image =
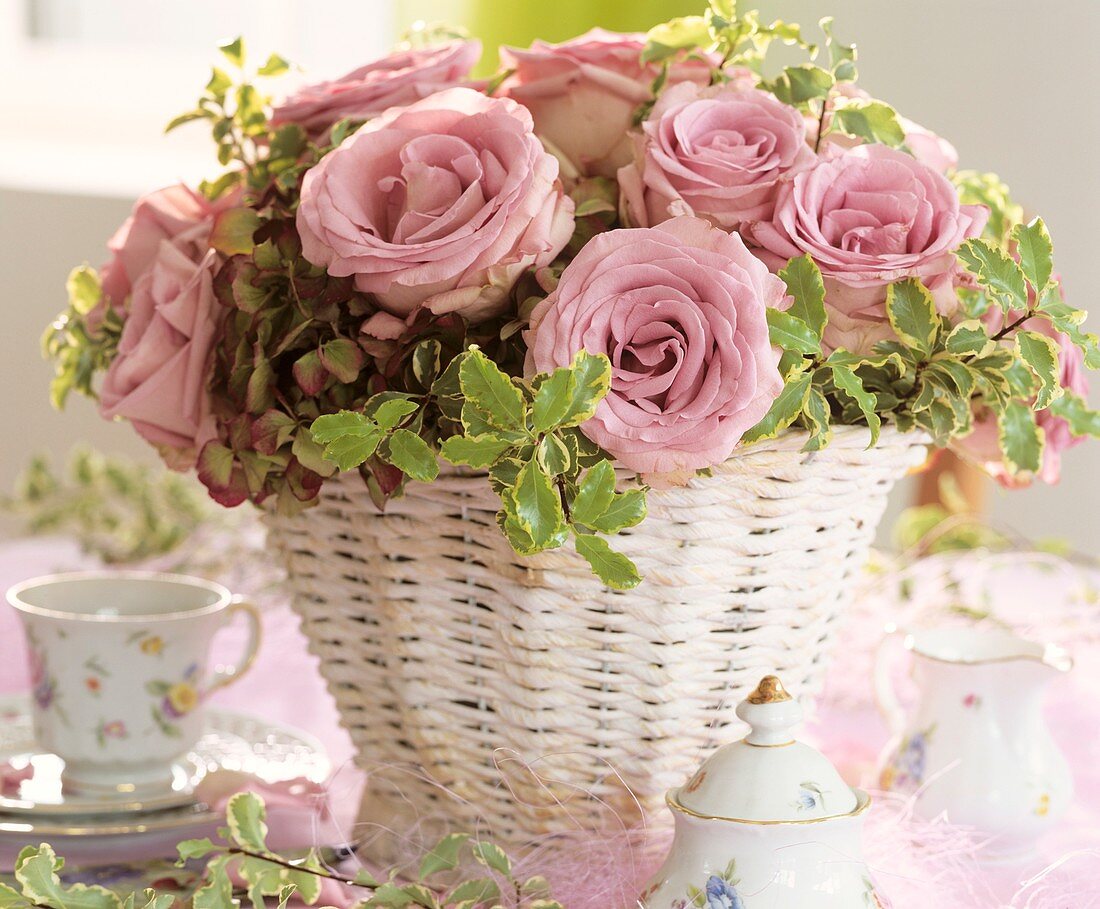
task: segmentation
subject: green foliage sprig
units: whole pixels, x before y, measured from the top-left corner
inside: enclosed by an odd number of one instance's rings
[[[210,199],[216,199],[242,183],[254,190],[262,190],[274,179],[296,166],[307,145],[306,133],[298,125],[288,124],[273,130],[269,123],[270,97],[259,88],[258,81],[282,75],[289,70],[290,64],[278,54],[271,54],[265,62],[253,71],[247,68],[246,47],[242,37],[218,48],[226,62],[237,75],[232,75],[220,66],[215,66],[196,107],[177,116],[166,127],[166,133],[193,121],[208,121],[217,149],[217,160],[223,166],[235,165],[213,182],[204,181],[200,188]]]
[[[197,529],[216,519],[217,512],[202,488],[193,479],[161,468],[155,469],[119,458],[107,457],[85,446],[74,449],[64,472],[55,471],[45,456],[34,457],[18,480],[13,496],[0,501],[0,506],[21,518],[30,534],[63,533],[74,537],[85,551],[96,554],[108,564],[131,563],[165,554],[179,548]]]
[[[979,291],[970,304],[974,317],[955,324],[938,313],[930,291],[916,279],[907,279],[888,286],[885,309],[896,339],[876,344],[871,354],[862,357],[841,348],[824,357],[820,342],[827,322],[821,273],[809,257],[794,259],[779,273],[795,302],[787,312],[768,311],[771,340],[784,351],[780,363],[786,385],[765,418],[743,438],[745,442],[767,439],[794,423],[810,431],[806,450],[817,450],[829,442],[832,423],[867,423],[873,445],[885,419],[904,431],[922,428],[940,447],[971,432],[975,409],[994,414],[1006,465],[1013,474],[1034,474],[1041,469],[1044,435],[1034,416],[1044,410],[1066,419],[1073,434],[1100,436],[1100,415],[1060,384],[1058,346],[1049,336],[1028,326],[1033,319],[1044,320],[1082,350],[1087,367],[1100,368],[1100,339],[1080,328],[1086,313],[1066,306],[1053,273],[1053,246],[1043,221],[1037,218],[1027,225],[1017,224],[1010,234],[1019,262],[989,239],[968,240],[958,251],[959,260],[974,277]],[[1001,310],[1003,326],[992,332],[980,318],[991,305]]]
[[[836,92],[839,83],[853,83],[858,79],[856,46],[840,43],[833,34],[833,19],[824,17],[819,24],[824,39],[821,45],[807,41],[799,25],[778,20],[765,25],[756,9],[740,13],[736,0],[711,0],[703,15],[676,18],[650,29],[642,56],[643,61],[667,62],[679,54],[701,55],[710,60],[718,59],[711,82],[728,81],[732,67],[747,68],[759,76],[759,87],[773,93],[779,100],[818,118],[816,146],[831,130],[866,141],[897,147],[904,143],[905,132],[894,108],[882,101]],[[804,63],[787,66],[772,78],[765,77],[764,66],[770,46],[777,42],[802,49],[808,58]],[[663,73],[654,87],[658,92],[665,80]],[[826,60],[819,64],[823,50]]]
[[[616,589],[631,589],[642,580],[632,560],[614,551],[599,534],[613,534],[637,524],[646,516],[646,489],[640,486],[618,493],[612,460],[579,431],[610,388],[611,369],[608,357],[580,352],[571,365],[524,381],[508,376],[474,344],[452,360],[423,396],[386,391],[369,399],[362,411],[321,415],[311,426],[312,437],[324,448],[324,457],[347,471],[375,456],[412,479],[429,482],[437,476],[436,452],[420,437],[426,407],[435,406],[454,431],[443,440],[438,453],[450,463],[484,471],[503,504],[497,518],[502,531],[518,554],[528,555],[560,547],[572,536],[575,547],[605,584]]]
[[[194,860],[207,861],[203,881],[191,898],[192,909],[240,909],[242,896],[255,909],[265,909],[273,897],[277,909],[284,909],[292,896],[311,906],[320,899],[323,881],[330,880],[350,887],[358,897],[354,909],[501,909],[504,902],[513,900],[535,909],[563,909],[552,897],[545,877],[516,878],[511,858],[495,844],[460,833],[449,834],[423,855],[414,874],[404,875],[397,868],[384,880],[365,869],[346,875],[331,868],[317,849],[295,859],[281,855],[268,848],[265,809],[262,799],[251,793],[238,793],[228,801],[225,826],[219,829],[219,839],[201,838],[179,843],[179,866]],[[17,888],[0,883],[0,909],[171,909],[177,896],[149,889],[123,897],[103,887],[80,884],[65,886],[58,875],[65,863],[48,844],[23,848],[13,869]],[[464,866],[484,869],[480,874],[454,882]],[[243,893],[234,882],[234,875],[245,883]]]
[[[67,281],[68,307],[46,328],[41,341],[43,357],[53,361],[55,374],[50,387],[51,404],[57,409],[63,408],[70,392],[74,390],[88,397],[96,397],[93,385],[94,377],[108,367],[116,352],[122,329],[122,317],[112,307],[105,305],[99,276],[96,270],[85,264],[71,271]]]

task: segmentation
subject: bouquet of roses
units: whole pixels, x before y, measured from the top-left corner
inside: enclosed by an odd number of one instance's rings
[[[44,348],[58,363],[52,397],[59,406],[70,389],[97,395],[103,416],[127,419],[175,468],[194,468],[215,499],[228,507],[248,500],[289,513],[311,504],[332,474],[357,468],[380,508],[409,481],[432,482],[441,460],[484,472],[501,499],[500,528],[523,555],[572,543],[606,584],[627,589],[640,580],[633,564],[603,538],[644,520],[647,485],[684,482],[755,442],[801,430],[808,452],[827,446],[833,424],[865,424],[873,445],[884,421],[963,450],[1010,484],[1057,477],[1060,451],[1100,426],[1084,399],[1083,367],[1100,366],[1098,338],[1081,330],[1084,313],[1064,304],[1047,230],[1039,218],[1026,224],[996,176],[958,169],[953,147],[857,87],[856,49],[837,41],[826,19],[818,47],[795,25],[738,12],[733,0],[712,0],[703,15],[672,20],[640,36],[595,31],[563,44],[501,49],[501,72],[485,83],[470,78],[481,46],[454,32],[422,30],[393,55],[274,103],[259,86],[289,66],[276,55],[252,71],[240,39],[220,49],[230,67],[215,69],[197,106],[168,126],[204,120],[211,128],[223,174],[195,188],[177,185],[145,196],[109,244],[111,259],[97,272],[84,266],[70,276],[70,306],[47,331]],[[767,48],[776,41],[803,49],[807,61],[769,73]]]

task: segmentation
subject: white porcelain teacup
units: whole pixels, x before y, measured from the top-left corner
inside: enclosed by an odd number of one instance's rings
[[[258,610],[234,597],[221,585],[195,577],[147,572],[104,572],[50,575],[15,585],[7,593],[9,603],[19,611],[26,634],[33,689],[33,718],[37,746],[64,759],[63,783],[68,790],[130,797],[159,795],[173,790],[174,764],[198,742],[203,730],[203,703],[207,694],[239,678],[250,667],[258,648],[261,626]],[[207,671],[208,657],[213,636],[239,613],[247,619],[249,631],[244,654],[236,665]]]

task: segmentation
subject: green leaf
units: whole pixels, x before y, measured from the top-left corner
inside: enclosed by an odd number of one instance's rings
[[[391,882],[386,882],[376,889],[373,895],[364,905],[370,909],[377,907],[381,909],[402,909],[413,904],[413,900],[402,888]]]
[[[593,416],[600,402],[610,389],[611,379],[611,362],[605,354],[593,355],[582,349],[575,356],[570,367],[575,379],[575,386],[572,399],[558,425],[562,427],[579,426]]]
[[[810,436],[803,449],[807,451],[819,450],[827,446],[832,434],[830,422],[830,408],[822,390],[815,385],[811,385],[804,409],[804,414],[807,420]]]
[[[101,887],[77,884],[65,889],[57,873],[63,865],[63,860],[59,859],[49,845],[43,844],[38,847],[28,846],[19,853],[14,866],[14,877],[21,886],[23,897],[34,903],[62,909],[121,909],[121,901],[117,895]]]
[[[820,269],[809,255],[804,255],[791,260],[786,267],[778,272],[778,276],[785,282],[788,292],[794,299],[794,304],[786,311],[789,315],[807,324],[819,340],[822,336],[827,323],[827,314],[824,303],[825,291]]]
[[[879,143],[896,148],[904,143],[905,132],[894,109],[884,102],[868,99],[839,97],[835,99],[832,114],[832,123],[833,127],[849,135],[857,137],[873,143]]]
[[[195,109],[178,115],[168,122],[164,129],[166,134],[187,123],[202,119],[211,119],[213,115],[202,109]]]
[[[572,465],[572,459],[569,449],[563,440],[552,433],[545,436],[539,444],[537,451],[538,462],[548,475],[554,477],[568,473]]]
[[[225,45],[219,47],[219,49],[226,58],[233,64],[238,67],[242,67],[244,63],[246,54],[244,42],[242,37],[238,36],[235,40]]]
[[[550,477],[544,473],[536,461],[532,460],[526,463],[519,472],[513,492],[514,510],[519,524],[530,536],[535,546],[539,548],[549,546],[561,531],[565,521],[561,500]]]
[[[577,495],[573,502],[571,511],[573,520],[585,526],[591,527],[607,510],[615,495],[615,475],[612,461],[603,460],[588,470],[580,484]]]
[[[506,439],[502,439],[494,435],[487,434],[474,438],[467,436],[452,436],[442,443],[441,454],[449,463],[467,465],[474,468],[486,468],[495,463],[505,451],[512,447],[513,443]]]
[[[450,906],[458,906],[467,902],[475,906],[499,900],[500,892],[497,884],[492,878],[478,878],[461,882],[448,894],[445,905]]]
[[[32,904],[16,890],[0,882],[0,909],[30,909]]]
[[[439,470],[435,452],[418,434],[406,429],[397,429],[387,441],[388,461],[410,477],[421,482],[433,482],[438,475]]]
[[[989,354],[995,345],[982,323],[977,320],[966,320],[954,326],[948,336],[946,342],[946,348],[950,353],[958,355],[972,355],[980,357]]]
[[[766,83],[762,86],[773,92],[780,101],[797,106],[811,100],[826,98],[836,82],[832,73],[812,64],[802,64],[802,65],[786,67],[778,78],[771,83]]]
[[[347,338],[336,338],[322,344],[318,351],[321,364],[341,383],[350,384],[358,378],[365,361],[365,354],[357,343]]]
[[[680,49],[687,48],[706,47],[712,42],[708,19],[702,16],[686,16],[671,19],[650,29],[646,36],[646,41],[642,56],[642,63],[658,61],[667,58]]]
[[[445,836],[422,859],[418,875],[420,879],[425,879],[438,872],[451,870],[458,866],[459,853],[470,837],[464,833],[453,833]]]
[[[379,426],[363,414],[347,411],[341,411],[335,414],[321,415],[310,425],[310,432],[314,440],[325,447],[322,457],[336,463],[340,470],[344,471],[352,469],[372,457],[385,435]]]
[[[1100,438],[1100,411],[1092,410],[1084,399],[1078,395],[1068,390],[1050,406],[1050,413],[1063,419],[1068,423],[1071,434],[1078,437],[1083,436],[1090,436],[1094,438]]]
[[[293,871],[285,870],[282,875],[286,881],[295,888],[294,895],[307,905],[311,905],[317,902],[321,894],[322,884],[321,878],[306,871]]]
[[[1034,415],[1027,405],[1017,401],[1010,401],[998,418],[999,440],[1006,464],[1013,473],[1027,472],[1036,473],[1041,469],[1044,440],[1041,429],[1036,425]]]
[[[1017,353],[1039,381],[1039,390],[1032,408],[1036,410],[1044,410],[1063,393],[1060,382],[1059,349],[1054,340],[1047,336],[1033,331],[1021,330],[1016,332],[1015,339]]]
[[[532,409],[533,423],[536,432],[545,432],[559,425],[566,416],[576,396],[577,379],[573,370],[567,367],[560,367],[537,383]]]
[[[233,79],[224,70],[219,67],[213,67],[210,78],[205,87],[205,91],[213,98],[220,102],[224,100],[229,90],[234,84]]]
[[[223,847],[213,843],[208,837],[198,839],[191,839],[180,842],[177,846],[179,857],[181,863],[190,859],[204,857],[212,852],[221,850]]]
[[[233,898],[233,885],[225,867],[229,856],[218,856],[208,864],[206,872],[207,879],[205,883],[194,892],[192,899],[192,909],[240,909],[238,901]]]
[[[102,291],[99,277],[96,271],[86,264],[72,270],[69,275],[66,284],[69,303],[76,312],[82,315],[89,313],[99,304],[102,297]]]
[[[855,81],[857,75],[855,64],[857,57],[855,45],[845,45],[837,41],[834,36],[832,30],[833,21],[832,17],[826,17],[820,20],[819,25],[826,37],[826,47],[829,53],[830,63],[837,81]]]
[[[290,65],[289,62],[277,54],[272,53],[264,64],[257,71],[259,75],[266,76],[278,76],[288,71]]]
[[[791,350],[807,355],[820,353],[820,338],[808,324],[786,312],[772,308],[766,308],[766,317],[769,328],[770,341],[784,350]]]
[[[374,420],[383,430],[390,430],[396,428],[405,417],[417,411],[418,407],[416,402],[407,398],[392,398],[383,402],[371,413]]]
[[[781,431],[791,425],[803,411],[810,389],[811,375],[804,373],[788,380],[766,415],[759,423],[744,434],[741,441],[745,443],[774,438]]]
[[[239,845],[254,852],[266,852],[266,844],[267,826],[265,822],[265,809],[263,801],[253,793],[241,792],[234,795],[229,799],[226,810],[226,819],[232,840]]]
[[[438,340],[428,339],[421,342],[415,347],[412,360],[413,372],[415,378],[425,390],[429,390],[439,374],[441,363],[442,345]]]
[[[262,224],[258,214],[250,208],[238,207],[220,212],[215,219],[209,240],[210,247],[225,256],[251,253],[255,247],[253,236]]]
[[[526,406],[520,389],[489,359],[474,345],[466,353],[460,367],[460,379],[462,391],[466,398],[477,406],[491,425],[499,429],[523,431],[526,427]]]
[[[616,533],[621,530],[639,524],[647,515],[646,491],[640,488],[630,490],[614,496],[606,510],[591,523],[591,528],[604,533]]]
[[[999,302],[1005,311],[1014,310],[1025,311],[1029,306],[1024,274],[1020,266],[1001,249],[984,239],[971,239],[962,244],[957,251],[957,255],[970,272],[976,276],[980,285]]]
[[[472,847],[472,852],[475,859],[481,864],[505,876],[510,878],[512,873],[512,864],[506,853],[493,843],[486,841],[478,841]]]
[[[833,381],[839,391],[856,405],[867,422],[870,430],[870,448],[875,445],[879,437],[881,425],[881,420],[875,409],[877,403],[874,395],[866,390],[862,380],[851,367],[835,364],[830,364]]]
[[[592,569],[605,585],[614,589],[625,590],[633,589],[640,583],[641,579],[636,566],[628,557],[612,550],[609,544],[601,537],[588,534],[580,534],[575,537],[575,546],[578,553],[588,562]]]
[[[913,277],[888,286],[886,303],[887,313],[891,326],[902,341],[923,354],[929,353],[938,336],[941,323],[931,294],[921,282]]]
[[[1085,353],[1085,366],[1090,369],[1100,369],[1100,339],[1095,334],[1083,331],[1080,327],[1087,315],[1084,311],[1071,308],[1062,299],[1060,289],[1057,284],[1051,284],[1040,296],[1038,306],[1038,314],[1049,320],[1056,329],[1067,336],[1071,342]]]
[[[1053,245],[1048,231],[1042,219],[1037,217],[1026,225],[1017,225],[1010,234],[1016,242],[1022,271],[1037,293],[1041,292],[1051,279],[1053,268]]]

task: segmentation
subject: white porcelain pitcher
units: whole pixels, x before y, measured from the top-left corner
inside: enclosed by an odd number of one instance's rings
[[[943,814],[951,823],[972,827],[987,837],[986,856],[1007,858],[1028,851],[1068,806],[1072,791],[1071,771],[1045,725],[1042,709],[1047,683],[1071,668],[1072,662],[1062,648],[1027,641],[1009,632],[961,628],[941,628],[910,633],[904,637],[904,647],[913,654],[913,676],[920,694],[911,710],[903,710],[891,684],[891,669],[896,650],[883,643],[876,668],[876,693],[894,737],[884,753],[880,778],[881,787],[915,794],[915,814],[928,819]]]

